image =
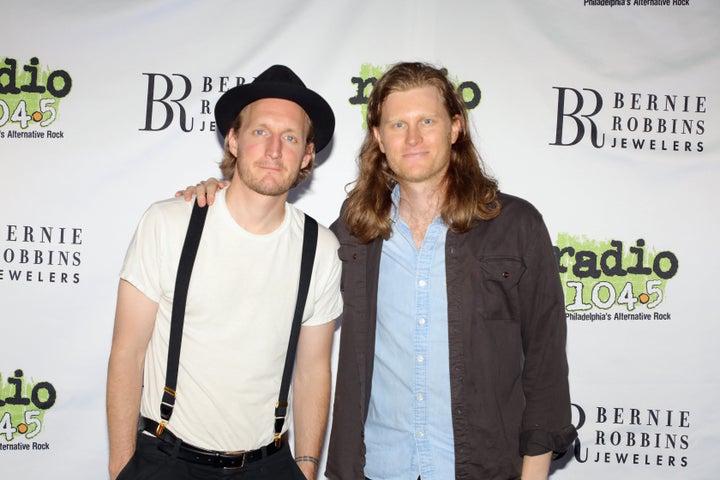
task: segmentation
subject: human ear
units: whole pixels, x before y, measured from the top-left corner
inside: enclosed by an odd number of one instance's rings
[[[377,127],[372,127],[372,132],[374,136],[380,150],[384,155],[385,153],[385,148],[381,138],[381,136]]]

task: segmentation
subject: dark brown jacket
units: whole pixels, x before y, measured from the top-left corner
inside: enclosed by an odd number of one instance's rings
[[[566,329],[563,297],[556,260],[548,233],[540,214],[531,204],[519,198],[501,194],[502,212],[496,219],[480,222],[469,232],[459,235],[448,232],[446,244],[446,268],[450,367],[456,478],[471,480],[506,480],[519,478],[523,455],[564,451],[577,435],[571,423],[567,365],[565,349]],[[363,480],[365,459],[364,428],[369,402],[373,366],[378,279],[382,239],[360,246],[340,218],[331,227],[340,241],[339,255],[343,263],[342,284],[344,305],[333,418],[326,473],[331,480]]]

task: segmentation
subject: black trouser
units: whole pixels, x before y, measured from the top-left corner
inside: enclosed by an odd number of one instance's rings
[[[304,476],[294,461],[288,445],[283,446],[280,451],[260,460],[250,463],[239,469],[226,469],[192,463],[178,458],[171,453],[166,453],[157,448],[163,440],[144,434],[141,430],[138,434],[136,451],[131,459],[118,476],[116,480],[192,480],[196,479],[205,480],[221,479],[228,480],[305,480]]]

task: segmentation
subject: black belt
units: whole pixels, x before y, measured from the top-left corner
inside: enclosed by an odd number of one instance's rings
[[[227,452],[215,451],[200,448],[179,440],[173,433],[164,428],[158,436],[157,431],[159,424],[153,420],[143,417],[144,424],[143,430],[150,433],[163,441],[158,448],[166,454],[174,454],[176,442],[181,442],[176,457],[192,463],[221,468],[232,468],[239,469],[250,463],[260,460],[276,453],[287,443],[287,434],[282,435],[279,445],[274,441],[267,445],[253,451]]]

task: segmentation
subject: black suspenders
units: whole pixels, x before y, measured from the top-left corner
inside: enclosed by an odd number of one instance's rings
[[[303,242],[298,292],[295,309],[284,367],[280,391],[275,410],[274,437],[276,446],[280,447],[282,429],[287,413],[289,387],[292,375],[295,359],[300,328],[310,283],[316,250],[317,243],[318,227],[317,222],[311,217],[305,214]]]
[[[167,363],[166,368],[166,381],[160,407],[161,420],[155,432],[160,435],[169,421],[172,414],[175,402],[178,370],[187,293],[191,274],[207,213],[208,207],[200,208],[196,202],[193,208],[181,254],[176,278],[172,311]]]
[[[161,419],[155,433],[160,435],[169,421],[174,409],[185,309],[189,283],[208,208],[200,208],[195,202],[183,246],[176,278],[172,311],[165,385],[160,407]],[[280,441],[282,429],[287,413],[289,385],[291,380],[301,323],[310,283],[317,243],[318,223],[311,217],[305,214],[304,231],[299,286],[294,315],[278,400],[275,409],[274,439],[277,445]]]

